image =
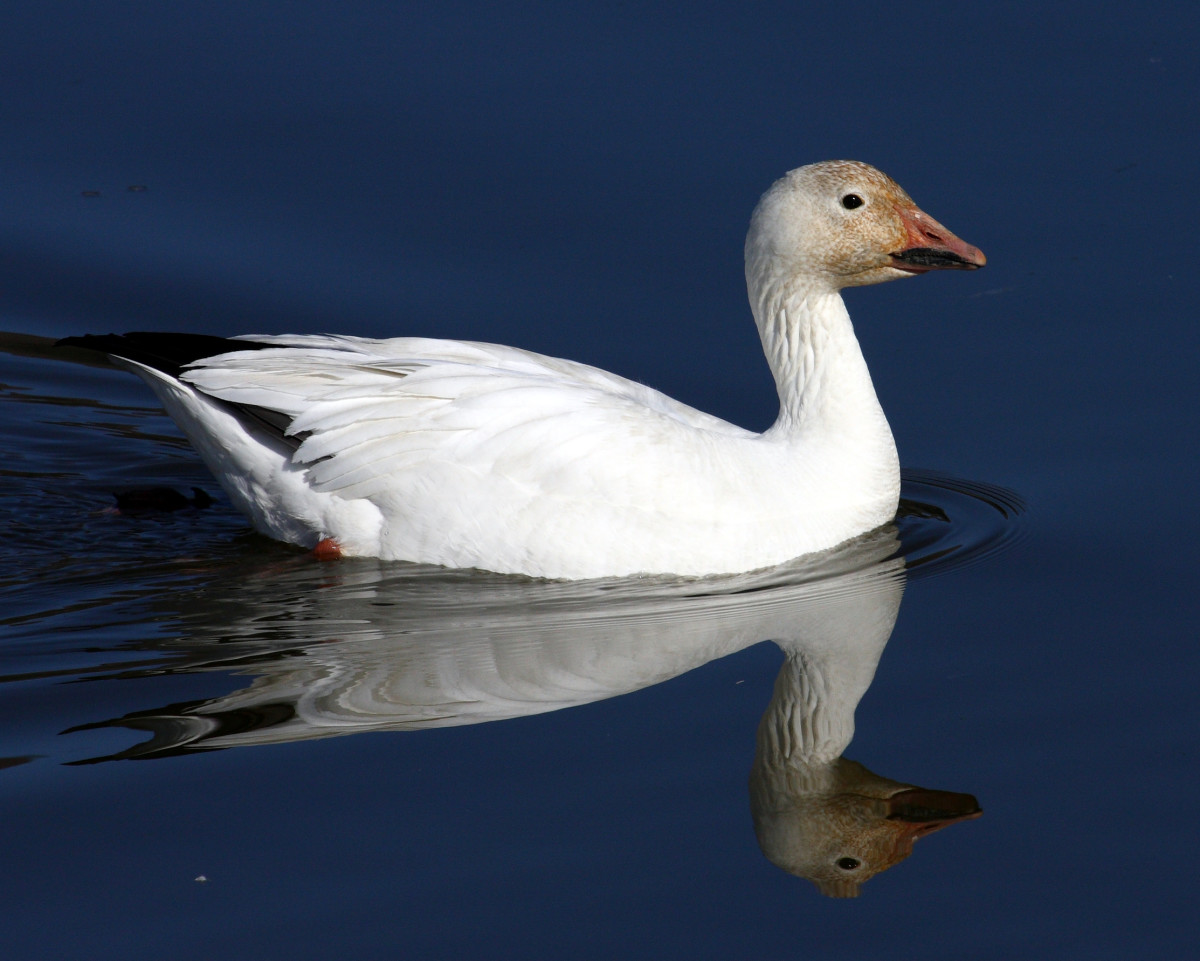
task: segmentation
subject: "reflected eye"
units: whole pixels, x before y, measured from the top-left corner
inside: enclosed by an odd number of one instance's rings
[[[841,870],[851,871],[857,869],[860,865],[861,862],[857,859],[852,857],[843,857],[836,860],[836,864]]]
[[[863,205],[864,201],[859,195],[851,193],[842,197],[841,202],[843,207],[847,209],[855,209]]]

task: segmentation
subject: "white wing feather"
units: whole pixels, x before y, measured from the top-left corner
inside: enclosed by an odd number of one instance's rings
[[[228,353],[192,364],[181,379],[199,392],[226,402],[278,411],[291,418],[288,432],[302,441],[292,457],[313,493],[373,503],[389,521],[373,543],[356,543],[352,532],[326,531],[351,551],[470,567],[499,552],[556,553],[548,544],[561,541],[564,557],[576,552],[569,542],[587,538],[594,554],[610,554],[665,517],[692,516],[702,527],[711,524],[721,501],[728,510],[734,477],[721,484],[696,461],[706,459],[705,434],[724,440],[758,436],[680,403],[648,387],[586,365],[493,345],[412,338],[379,341],[348,337],[250,337],[279,347]]]

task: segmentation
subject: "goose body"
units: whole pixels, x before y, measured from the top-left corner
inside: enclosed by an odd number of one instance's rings
[[[839,290],[935,269],[982,267],[983,255],[925,215],[889,177],[863,163],[836,161],[799,168],[775,183],[755,209],[746,243],[746,274],[751,305],[779,393],[780,413],[772,428],[751,433],[619,376],[582,364],[491,344],[405,337],[381,340],[331,335],[250,336],[229,340],[193,335],[131,335],[70,338],[63,343],[103,351],[148,382],[237,506],[262,533],[298,545],[332,544],[339,553],[556,578],[579,578],[646,573],[693,575],[747,571],[825,549],[890,521],[899,500],[897,452]]]

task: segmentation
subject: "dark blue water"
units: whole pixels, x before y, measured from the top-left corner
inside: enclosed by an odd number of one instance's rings
[[[9,11],[0,40],[0,329],[47,336],[129,329],[437,335],[505,342],[610,368],[753,429],[770,423],[774,392],[745,306],[740,254],[748,214],[761,191],[790,166],[838,156],[867,160],[893,174],[928,212],[989,255],[986,271],[852,291],[846,298],[905,464],[1014,490],[1021,501],[912,474],[905,495],[924,505],[865,561],[692,595],[529,596],[499,583],[353,564],[331,572],[252,534],[227,506],[133,515],[110,512],[113,489],[216,487],[138,381],[110,371],[0,354],[0,495],[8,560],[0,579],[1,897],[5,957],[749,957],[1190,958],[1194,952],[1196,604],[1194,590],[1197,310],[1194,234],[1198,15],[1189,4],[888,8],[865,4],[390,8],[381,4],[46,3]],[[895,627],[857,711],[848,757],[888,780],[976,796],[985,814],[921,840],[913,856],[868,882],[856,900],[831,900],[770,862],[756,840],[749,790],[757,731],[785,656],[773,641],[813,611],[812,584],[875,569],[945,555],[910,569]],[[368,730],[332,708],[340,677],[457,678],[457,707],[414,712],[412,696]],[[473,703],[504,719],[451,724]],[[522,697],[481,686],[483,677],[524,684]],[[856,580],[842,596],[881,598]],[[615,603],[625,633],[605,628]]]

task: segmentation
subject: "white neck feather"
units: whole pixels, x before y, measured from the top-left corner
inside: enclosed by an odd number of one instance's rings
[[[829,546],[893,518],[900,491],[899,459],[895,443],[839,291],[819,272],[806,272],[769,254],[762,256],[762,247],[748,243],[747,277],[750,300],[768,363],[776,383],[781,408],[775,424],[762,435],[763,441],[785,455],[782,469],[792,487],[781,492],[782,505],[774,508],[777,517],[785,516],[794,490],[803,490],[803,520],[810,540]]]
[[[780,402],[780,413],[771,433],[788,436],[819,433],[833,434],[856,446],[894,453],[894,443],[840,292],[818,283],[803,284],[799,279],[749,276],[752,307],[768,363],[774,377]]]

